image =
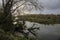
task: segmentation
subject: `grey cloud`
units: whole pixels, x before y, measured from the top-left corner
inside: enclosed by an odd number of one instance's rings
[[[41,2],[42,2],[45,9],[44,8],[43,14],[49,14],[53,13],[54,14],[60,14],[60,0],[41,0]]]
[[[40,0],[42,1],[45,8],[52,9],[59,9],[60,7],[60,0]]]
[[[40,2],[43,2],[43,5],[46,9],[44,9],[45,12],[44,13],[59,13],[60,14],[60,0],[39,0]],[[1,0],[0,0],[0,3],[2,3]],[[46,9],[47,9],[47,10]]]
[[[42,2],[43,2],[44,7],[50,9],[59,9],[60,7],[60,0],[38,0]],[[1,2],[1,0],[0,0],[0,4]]]

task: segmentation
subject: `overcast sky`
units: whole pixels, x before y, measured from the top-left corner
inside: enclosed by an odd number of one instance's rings
[[[45,8],[43,13],[47,13],[48,14],[49,13],[60,14],[60,0],[41,0],[41,3],[42,1]],[[1,2],[1,0],[0,0],[0,4]]]
[[[40,0],[43,2],[44,6],[46,9],[44,11],[45,13],[49,13],[60,14],[60,0]]]

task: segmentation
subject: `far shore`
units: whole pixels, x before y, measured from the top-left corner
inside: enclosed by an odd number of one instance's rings
[[[50,14],[51,15],[39,14],[32,14],[28,15],[22,15],[18,16],[20,20],[31,21],[31,22],[35,22],[43,24],[60,24],[60,15],[56,15]]]

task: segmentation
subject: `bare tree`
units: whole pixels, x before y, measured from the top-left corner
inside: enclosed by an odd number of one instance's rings
[[[12,20],[12,13],[14,13],[19,7],[21,10],[19,11],[22,13],[25,11],[26,8],[28,7],[28,9],[27,10],[29,10],[29,11],[32,10],[32,8],[38,9],[41,10],[42,7],[39,1],[36,0],[2,0],[3,11],[4,13],[3,13],[3,20],[2,20],[3,28],[5,31],[12,31],[16,25],[13,25],[13,20]],[[23,33],[24,35],[26,35],[26,33],[25,34],[23,30],[25,26],[24,25],[25,25],[25,21],[23,20],[23,24],[22,25],[18,24],[20,29],[22,27],[22,29],[19,32]],[[27,29],[29,32],[31,32],[33,35],[36,35],[32,32],[34,29],[38,29],[38,28],[29,28],[29,29]],[[21,9],[21,6],[24,5],[24,7]],[[17,6],[14,8],[14,5]],[[31,7],[31,9],[29,9],[29,7]],[[24,1],[23,3],[22,1]],[[31,6],[28,6],[31,5]],[[28,5],[26,6],[26,5]],[[22,3],[21,2],[22,2]],[[28,4],[27,3],[28,3]],[[19,4],[20,4],[20,5]],[[32,7],[31,7],[32,6]],[[14,9],[13,8],[14,8]],[[18,29],[18,28],[17,28]],[[22,31],[21,31],[22,30]]]

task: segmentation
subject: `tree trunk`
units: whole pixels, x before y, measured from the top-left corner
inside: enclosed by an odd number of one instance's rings
[[[11,10],[13,4],[13,0],[7,0],[9,1],[5,3],[7,4],[4,6],[4,12],[3,16],[4,14],[3,19],[3,29],[6,31],[12,31],[13,29],[12,17]]]

